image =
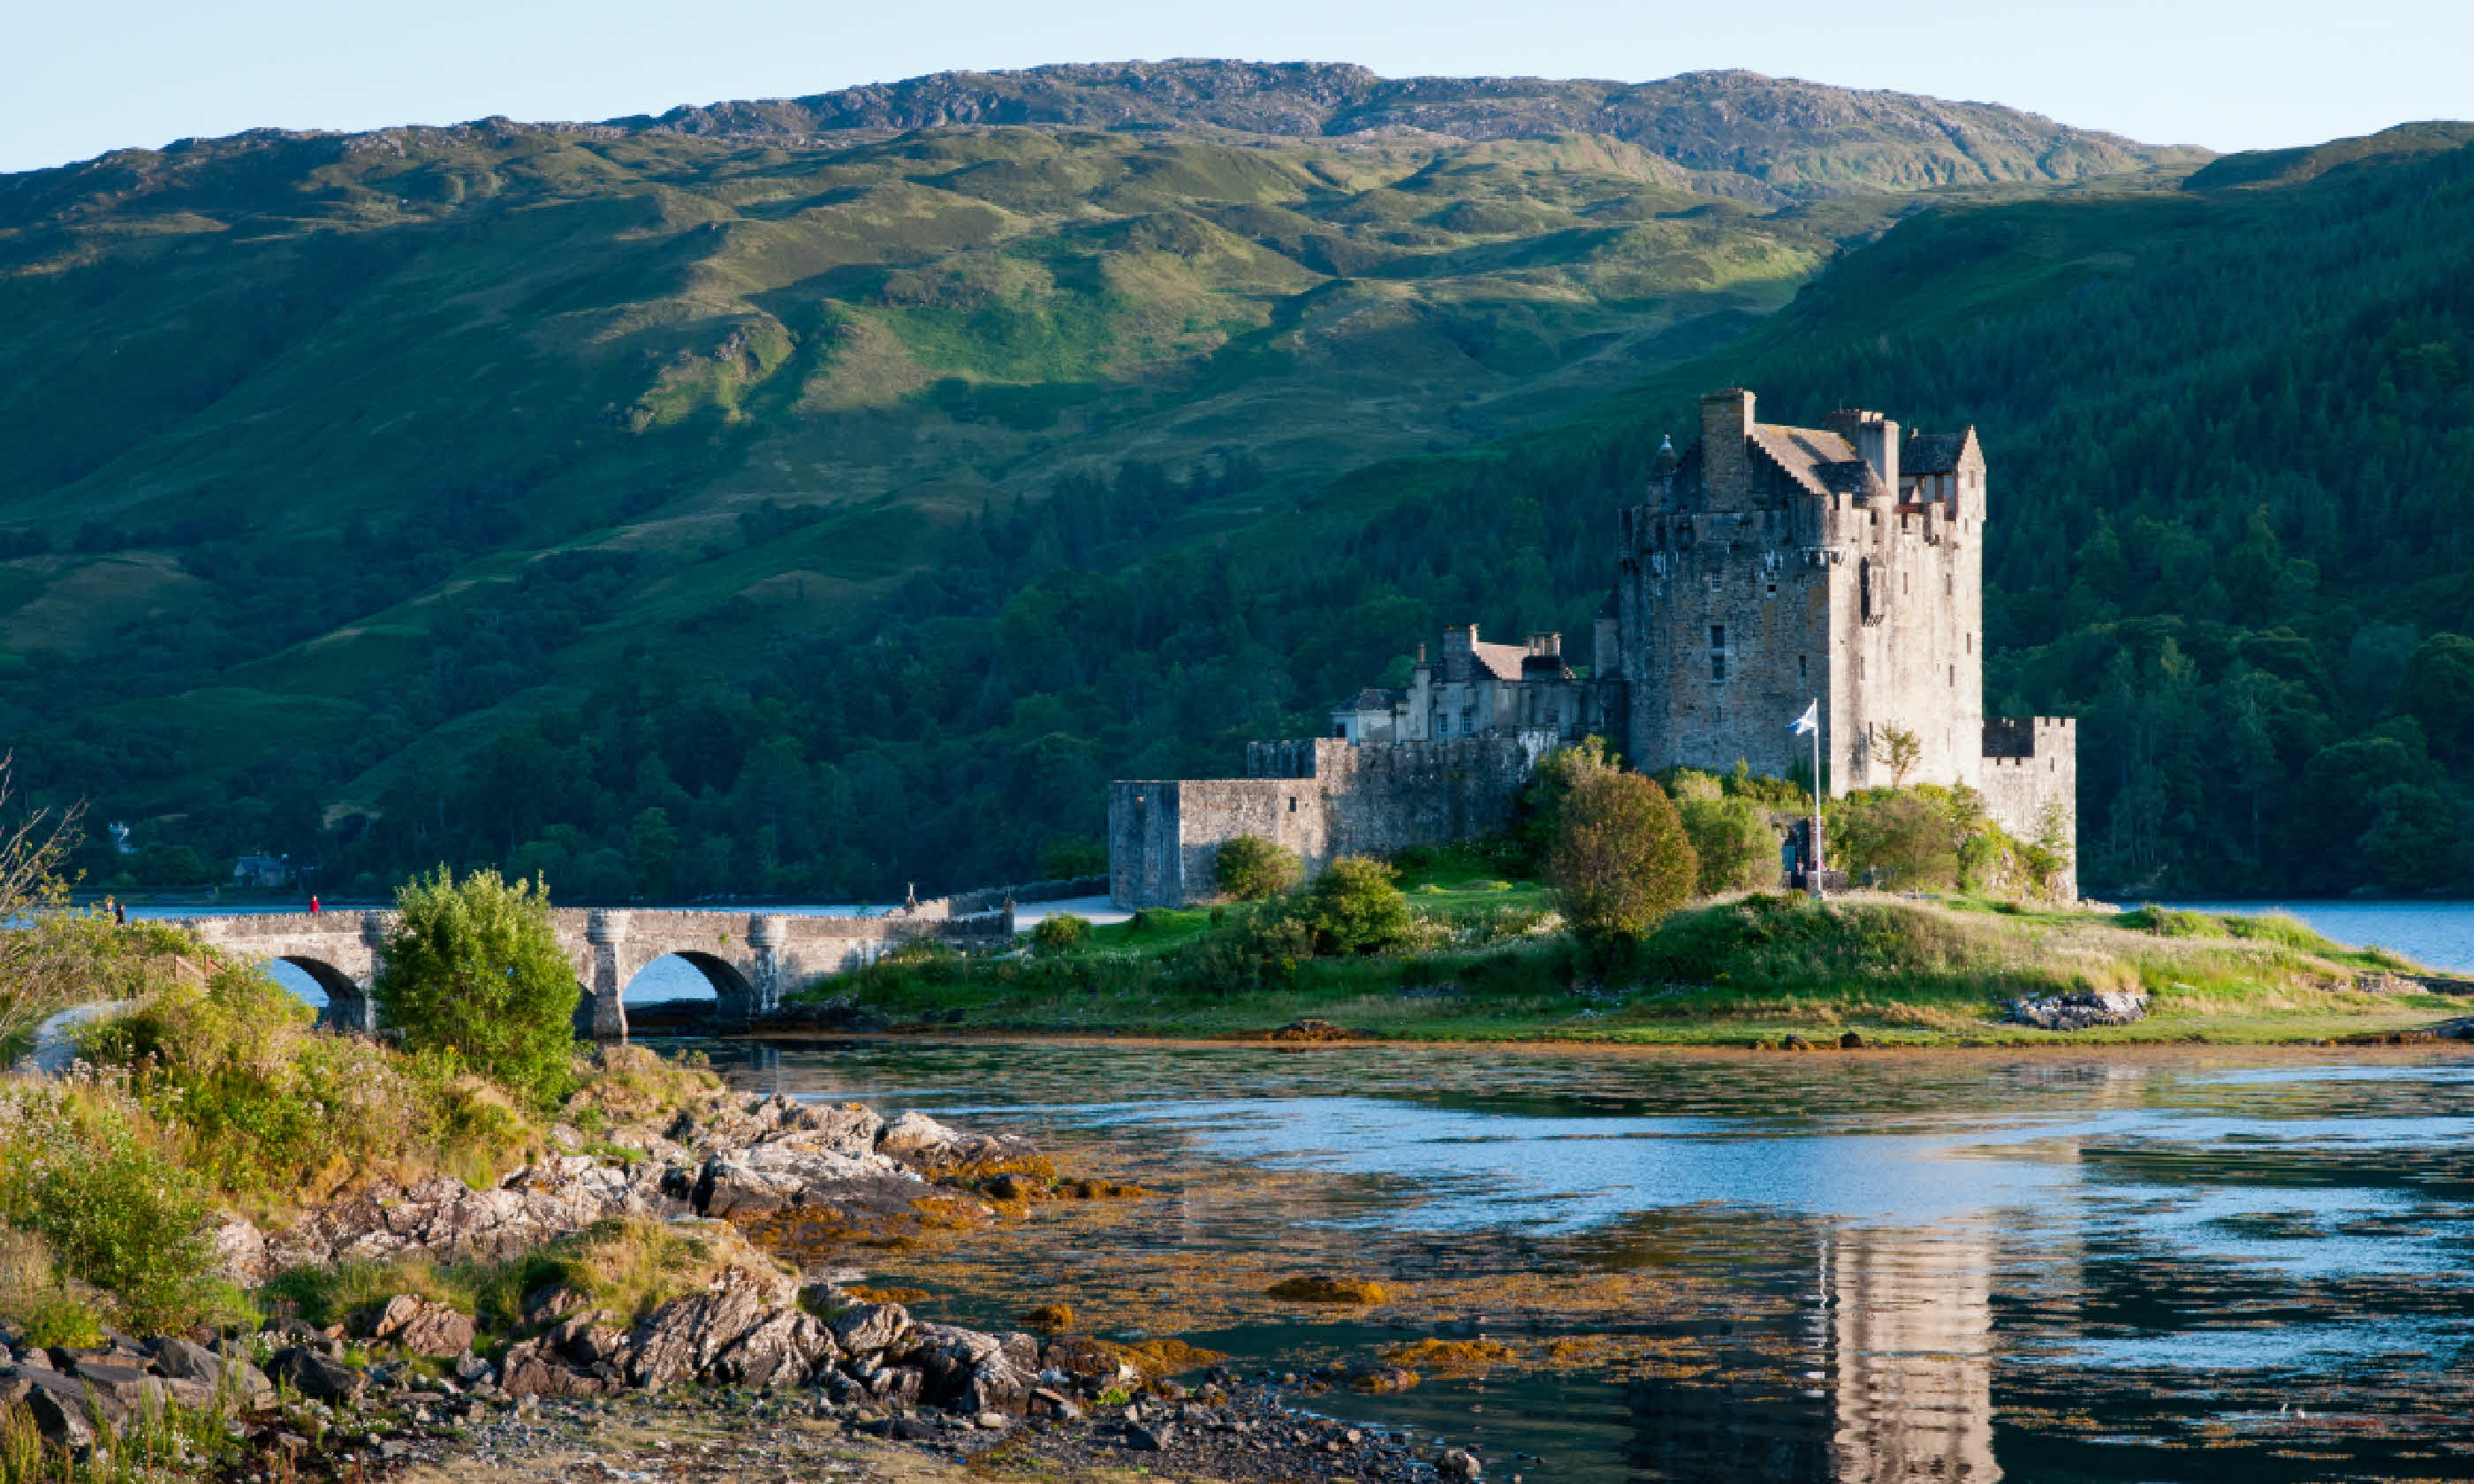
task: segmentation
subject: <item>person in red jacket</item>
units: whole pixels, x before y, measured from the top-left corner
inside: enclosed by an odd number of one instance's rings
[[[317,914],[322,910],[319,899],[314,894],[310,899],[308,909],[311,914]]]

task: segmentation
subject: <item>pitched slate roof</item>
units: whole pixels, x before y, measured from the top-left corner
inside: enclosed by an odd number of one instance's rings
[[[1811,493],[1829,493],[1832,488],[1822,472],[1824,467],[1860,461],[1856,451],[1842,438],[1833,432],[1758,422],[1750,430],[1751,440],[1758,448]]]
[[[1337,711],[1377,711],[1388,710],[1405,699],[1405,693],[1397,689],[1367,687],[1346,699],[1333,708]]]
[[[1522,679],[1522,662],[1527,654],[1526,646],[1479,641],[1472,645],[1474,660],[1496,680],[1516,681]]]
[[[1901,456],[1901,472],[1908,474],[1946,474],[1954,472],[1968,446],[1974,440],[1974,428],[1958,434],[1912,434],[1906,441]]]

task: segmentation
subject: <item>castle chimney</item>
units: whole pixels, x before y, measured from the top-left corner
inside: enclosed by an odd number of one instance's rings
[[[1526,652],[1522,664],[1523,678],[1560,678],[1564,670],[1560,633],[1537,633],[1527,635]]]
[[[1701,399],[1702,449],[1702,481],[1710,496],[1710,508],[1716,510],[1749,510],[1754,503],[1747,441],[1756,423],[1756,394],[1741,387],[1705,394]]]
[[[1824,418],[1824,426],[1846,441],[1894,498],[1898,494],[1900,424],[1876,412],[1860,409],[1839,409]]]
[[[1445,628],[1443,648],[1443,679],[1448,682],[1467,682],[1473,679],[1473,650],[1478,638],[1477,625]]]
[[[1868,415],[1868,419],[1860,427],[1857,447],[1860,456],[1895,499],[1899,491],[1900,424],[1876,415]]]

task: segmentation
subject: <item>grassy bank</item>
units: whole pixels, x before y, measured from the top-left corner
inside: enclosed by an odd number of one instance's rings
[[[1876,1044],[2165,1041],[2289,1042],[2410,1032],[2474,1009],[2404,977],[2417,967],[2385,951],[2335,945],[2289,917],[2245,918],[2147,908],[2130,912],[2034,910],[1984,899],[1857,894],[1816,905],[1801,898],[1751,896],[1687,907],[1620,956],[1590,955],[1563,931],[1542,893],[1527,885],[1483,880],[1409,893],[1420,941],[1407,951],[1366,956],[1261,959],[1263,908],[1144,912],[1064,951],[900,958],[817,986],[807,997],[844,996],[903,1025],[964,1024],[1012,1030],[1248,1038],[1308,1018],[1380,1037],[1437,1041],[1720,1044],[1835,1040],[1851,1029]],[[2149,1015],[2134,1025],[2056,1034],[1999,1020],[2018,998],[2084,991],[2138,991],[2149,995]]]

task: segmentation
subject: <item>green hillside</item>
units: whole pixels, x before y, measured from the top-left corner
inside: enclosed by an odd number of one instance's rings
[[[1018,876],[1096,838],[1105,778],[1225,769],[1245,737],[1315,730],[1331,697],[1383,674],[1444,621],[1581,630],[1605,592],[1610,515],[1702,387],[1745,380],[1782,419],[1856,401],[1928,425],[1982,423],[1995,467],[1994,694],[2087,717],[2089,882],[2181,890],[2445,882],[2461,872],[2446,633],[2468,630],[2453,515],[2464,507],[2466,157],[2439,131],[2279,162],[2236,156],[2174,188],[2196,156],[2035,137],[2070,168],[1933,175],[1899,121],[1930,102],[1780,84],[1758,110],[1667,93],[1617,136],[1556,133],[1532,92],[1491,113],[1458,96],[1448,133],[1346,99],[1283,132],[1220,116],[1098,130],[1048,115],[896,133],[879,118],[692,118],[206,140],[0,180],[1,716],[37,787],[132,823],[144,852],[89,866],[166,881],[260,849],[323,859],[329,892],[444,859],[544,870],[570,898],[764,892],[852,898]]]

